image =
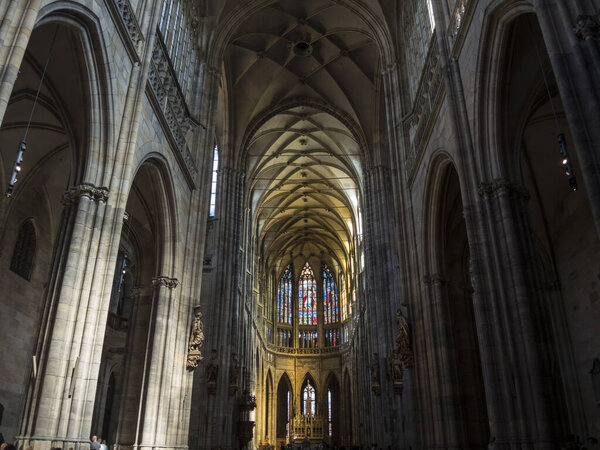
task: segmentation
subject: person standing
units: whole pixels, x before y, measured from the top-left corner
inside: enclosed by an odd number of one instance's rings
[[[102,439],[100,439],[101,443],[101,450],[108,450],[108,446],[107,445],[106,440]]]
[[[97,436],[95,435],[93,435],[91,439],[90,450],[101,450],[101,445],[97,440]]]

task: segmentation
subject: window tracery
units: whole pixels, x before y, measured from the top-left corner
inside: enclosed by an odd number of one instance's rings
[[[292,296],[293,274],[291,265],[288,265],[281,276],[278,288],[278,319],[279,323],[291,325],[292,323]]]
[[[299,325],[317,325],[317,318],[316,297],[317,299],[316,284],[314,274],[308,262],[306,262],[302,270],[299,281]]]
[[[332,324],[339,321],[339,310],[338,291],[332,275],[326,264],[324,264],[322,272],[323,286],[324,321],[325,325]]]
[[[315,416],[316,412],[316,395],[314,387],[310,384],[310,380],[307,379],[305,387],[303,388],[302,401],[303,408],[302,409],[304,414],[307,415]]]

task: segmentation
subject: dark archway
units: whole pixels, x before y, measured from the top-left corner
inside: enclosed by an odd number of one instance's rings
[[[452,338],[453,362],[456,371],[455,388],[455,403],[460,407],[458,412],[462,434],[463,444],[468,448],[485,448],[489,441],[489,425],[482,373],[480,353],[473,304],[473,286],[471,280],[471,268],[468,241],[458,174],[452,165],[448,164],[442,176],[438,235],[443,237],[439,243],[442,260],[442,272],[446,280],[447,292],[447,310],[450,316],[450,326]]]
[[[325,414],[324,415],[327,421],[326,433],[329,437],[331,445],[338,446],[340,442],[340,422],[341,410],[340,385],[338,379],[332,372],[327,378],[326,387],[323,393],[324,395],[323,402]]]
[[[534,14],[522,14],[508,25],[507,33],[509,37],[501,48],[500,73],[507,82],[498,88],[499,103],[496,112],[502,112],[496,117],[497,147],[504,149],[497,156],[507,178],[523,188],[524,195],[516,198],[513,205],[516,227],[521,236],[520,248],[524,264],[523,275],[526,279],[540,360],[540,369],[550,433],[557,442],[571,441],[573,435],[586,435],[592,422],[597,430],[600,425],[590,373],[593,359],[600,353],[600,341],[588,337],[596,333],[600,317],[600,310],[592,304],[598,296],[597,282],[599,275],[600,243],[591,211],[589,198],[578,159],[578,154],[558,89],[552,65],[537,18]],[[559,133],[563,133],[568,151],[568,163],[578,182],[577,190],[572,192],[557,140]]]
[[[343,388],[344,392],[343,402],[344,400],[343,410],[344,422],[344,426],[343,445],[352,445],[353,441],[353,420],[352,409],[353,405],[352,398],[352,394],[351,379],[347,368],[344,374]]]
[[[272,398],[273,394],[273,382],[270,369],[267,374],[265,386],[265,440],[269,440],[270,434],[270,430],[271,430],[270,426],[271,414],[270,416]]]
[[[290,432],[290,424],[293,407],[292,385],[288,376],[284,372],[278,384],[277,395],[277,430],[276,435],[277,439],[283,439],[288,437]]]

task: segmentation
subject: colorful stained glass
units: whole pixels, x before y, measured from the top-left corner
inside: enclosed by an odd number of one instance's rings
[[[292,297],[292,288],[293,278],[291,265],[288,265],[281,276],[278,288],[278,319],[279,323],[292,325],[292,305],[291,301]]]
[[[323,291],[324,313],[324,324],[331,324],[339,321],[339,311],[338,292],[332,275],[327,265],[323,265]]]
[[[318,335],[317,331],[299,331],[298,336],[298,348],[318,348]]]
[[[340,344],[340,334],[339,329],[335,328],[336,329],[326,330],[324,331],[325,341],[325,347],[334,347]]]
[[[315,277],[309,263],[307,261],[302,270],[299,281],[299,325],[317,325],[317,314],[316,301],[317,297]]]

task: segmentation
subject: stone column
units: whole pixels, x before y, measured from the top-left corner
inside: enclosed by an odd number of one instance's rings
[[[229,356],[233,353],[242,354],[243,343],[239,341],[242,331],[242,323],[240,316],[243,310],[242,298],[239,294],[238,285],[241,281],[240,275],[241,271],[240,239],[242,228],[242,201],[244,189],[244,175],[243,171],[226,166],[226,154],[224,154],[223,165],[219,173],[219,190],[217,195],[219,222],[219,238],[220,245],[217,257],[216,279],[213,292],[203,293],[206,304],[206,322],[207,327],[205,349],[216,349],[219,356],[219,365],[215,393],[209,395],[209,401],[199,405],[198,415],[207,421],[199,426],[198,439],[198,448],[208,448],[219,445],[226,449],[235,447],[233,414],[235,398],[229,395]],[[206,396],[206,389],[201,395]]]
[[[540,368],[541,349],[536,339],[531,297],[527,294],[530,287],[525,271],[528,263],[522,253],[525,230],[517,231],[513,206],[521,190],[506,182],[493,180],[480,186],[478,180],[481,175],[475,153],[459,62],[449,58],[446,35],[442,32],[437,35],[440,57],[451,121],[454,129],[454,145],[456,149],[456,167],[460,180],[462,200],[474,278],[474,312],[478,335],[491,438],[494,448],[509,448],[526,443],[536,449],[551,448],[554,437],[549,411],[554,407],[546,395],[545,385]],[[436,22],[442,31],[446,29],[444,14],[439,4],[433,1]],[[478,189],[484,200],[477,196]]]
[[[447,283],[441,274],[428,274],[424,278],[427,299],[423,307],[424,323],[428,324],[431,328],[427,345],[429,371],[427,380],[431,394],[430,407],[426,412],[430,419],[421,425],[428,429],[423,438],[423,444],[428,447],[460,448],[466,443],[462,441],[463,433],[460,420],[460,411],[457,407],[458,394],[457,389],[456,369],[453,357],[453,341],[447,291]]]
[[[106,247],[99,244],[110,227],[103,227],[103,223],[111,221],[111,210],[107,207],[108,189],[87,184],[82,184],[66,193],[64,198],[65,208],[61,232],[57,241],[57,245],[36,355],[38,363],[37,377],[32,378],[25,403],[18,445],[31,445],[37,449],[48,449],[53,446],[84,448],[88,445],[96,388],[96,380],[100,364],[99,355],[106,324],[112,279],[105,274]],[[97,291],[91,288],[94,282],[103,283],[105,289]]]
[[[6,2],[0,8],[0,124],[1,124],[25,53],[41,4],[41,0],[11,0]]]
[[[581,174],[577,174],[580,184],[585,184],[597,232],[600,236],[600,156],[597,150],[600,146],[600,128],[597,121],[600,116],[600,86],[598,81],[600,71],[600,10],[591,15],[584,9],[582,3],[565,0],[534,0],[536,13],[555,76],[561,99],[574,141],[570,147],[577,155]]]
[[[160,276],[152,279],[154,290],[150,330],[147,343],[145,360],[144,379],[142,387],[141,425],[138,431],[137,443],[133,448],[148,449],[166,446],[167,427],[169,411],[170,384],[173,367],[174,345],[178,304],[174,291],[180,282],[176,279],[164,276]]]
[[[397,433],[400,428],[399,424],[395,424],[395,410],[393,390],[388,374],[387,354],[392,347],[394,333],[393,329],[395,313],[394,304],[399,292],[398,278],[394,272],[397,265],[395,255],[396,241],[395,224],[393,209],[388,208],[391,200],[388,196],[391,184],[389,168],[381,165],[367,169],[365,184],[365,222],[365,272],[367,280],[367,294],[364,302],[366,311],[361,319],[367,324],[366,334],[371,342],[368,346],[369,353],[362,363],[368,364],[373,372],[373,365],[378,365],[380,389],[381,395],[373,385],[375,380],[371,380],[370,401],[371,435],[367,435],[373,442],[363,442],[363,444],[375,443],[383,448],[401,440]]]

